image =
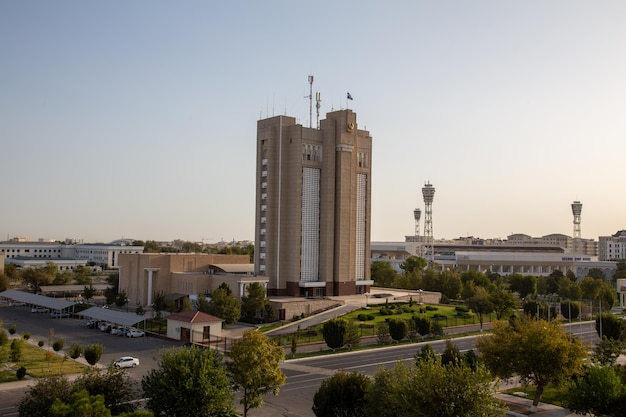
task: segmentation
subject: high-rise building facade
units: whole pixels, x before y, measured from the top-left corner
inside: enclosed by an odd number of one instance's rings
[[[372,283],[370,279],[370,240],[372,139],[367,131],[358,129],[355,113],[349,109],[328,113],[318,129],[302,127],[293,117],[278,116],[258,121],[257,129],[256,211],[255,228],[255,273],[269,277],[268,295],[307,296],[346,295],[367,292]]]

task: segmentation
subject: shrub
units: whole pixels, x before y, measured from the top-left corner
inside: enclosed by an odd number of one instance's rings
[[[392,315],[394,311],[388,308],[381,308],[380,310],[380,314],[383,315]]]
[[[389,330],[389,326],[386,322],[380,324],[377,329],[377,339],[379,344],[387,344],[389,343],[390,335]]]
[[[26,332],[22,334],[23,339],[25,340],[29,340],[30,338],[30,333],[28,332]]]
[[[41,341],[38,341],[37,345],[40,347],[42,347],[46,344],[45,343],[43,340],[39,340]]]
[[[430,305],[428,305],[424,308],[428,311],[437,311],[438,309],[437,307]]]
[[[460,313],[465,313],[469,312],[469,307],[468,307],[464,305],[459,305],[455,307],[455,311],[459,312]]]
[[[17,376],[18,380],[23,380],[26,374],[26,368],[22,366],[16,370],[16,378]]]
[[[94,344],[85,346],[84,351],[84,357],[87,362],[92,366],[96,364],[100,359],[102,355],[103,351],[103,346],[100,344]]]
[[[76,343],[72,343],[72,345],[70,346],[68,354],[72,359],[76,359],[81,356],[82,352],[82,347],[80,344]]]
[[[17,332],[17,328],[16,324],[10,324],[8,329],[10,334],[13,335]]]
[[[365,321],[372,320],[373,318],[373,316],[368,314],[359,314],[357,317],[358,320],[361,321]]]
[[[54,341],[52,346],[54,351],[57,352],[58,352],[64,348],[65,343],[64,339],[58,339]]]

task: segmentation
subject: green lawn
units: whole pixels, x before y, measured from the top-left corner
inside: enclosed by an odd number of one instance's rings
[[[563,407],[562,406],[563,391],[550,383],[544,390],[540,403],[541,402],[555,405]],[[520,396],[519,393],[527,394],[524,397],[532,400],[534,397],[537,389],[533,386],[529,386],[527,387],[521,387],[513,388],[504,392],[508,393],[507,394]]]
[[[10,342],[1,348],[1,353],[3,360],[3,369],[0,373],[0,382],[5,382],[18,381],[14,371],[23,366],[26,370],[26,374],[32,377],[37,378],[61,375],[82,373],[87,367],[73,360],[69,357],[65,358],[59,355],[50,348],[46,347],[41,348],[24,342],[23,347],[23,359],[16,363],[8,362],[10,355]]]
[[[371,305],[367,308],[361,308],[340,317],[354,322],[359,326],[362,337],[371,336],[376,336],[376,327],[381,323],[393,318],[397,319],[408,320],[415,316],[422,317],[438,321],[442,327],[455,326],[471,324],[478,324],[479,320],[476,314],[464,311],[458,311],[456,306],[448,305],[421,305],[417,303],[398,302],[375,305]],[[322,332],[323,324],[300,328],[298,332],[298,343],[310,343],[323,341]],[[262,327],[262,331],[266,331],[277,326]],[[486,316],[483,321],[491,321],[491,317]]]

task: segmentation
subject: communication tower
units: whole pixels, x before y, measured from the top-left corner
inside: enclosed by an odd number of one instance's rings
[[[575,254],[578,251],[581,238],[581,223],[582,203],[579,201],[574,201],[571,205],[573,216],[573,230],[574,250]]]
[[[414,213],[415,225],[415,233],[416,241],[420,240],[418,239],[420,235],[420,225],[421,213],[421,209],[417,208],[416,208],[413,213]]]
[[[424,241],[424,256],[431,265],[434,263],[434,244],[432,220],[432,204],[434,199],[435,189],[430,182],[427,182],[422,189],[422,192],[425,205]]]

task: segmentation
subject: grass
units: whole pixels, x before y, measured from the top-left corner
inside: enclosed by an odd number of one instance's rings
[[[50,348],[42,348],[25,343],[23,344],[22,359],[16,363],[8,363],[9,366],[4,368],[0,375],[0,382],[10,382],[18,380],[16,376],[15,371],[21,367],[26,368],[26,374],[34,378],[82,373],[88,367],[75,361],[70,358],[59,355]],[[0,349],[2,357],[6,358],[4,362],[6,365],[10,355],[10,343],[8,343]]]
[[[563,391],[557,387],[549,383],[544,390],[540,402],[547,403],[563,407],[562,397],[563,399]],[[507,394],[519,396],[519,393],[527,394],[524,397],[532,400],[534,398],[536,391],[536,387],[530,385],[526,387],[518,387],[505,391]]]

